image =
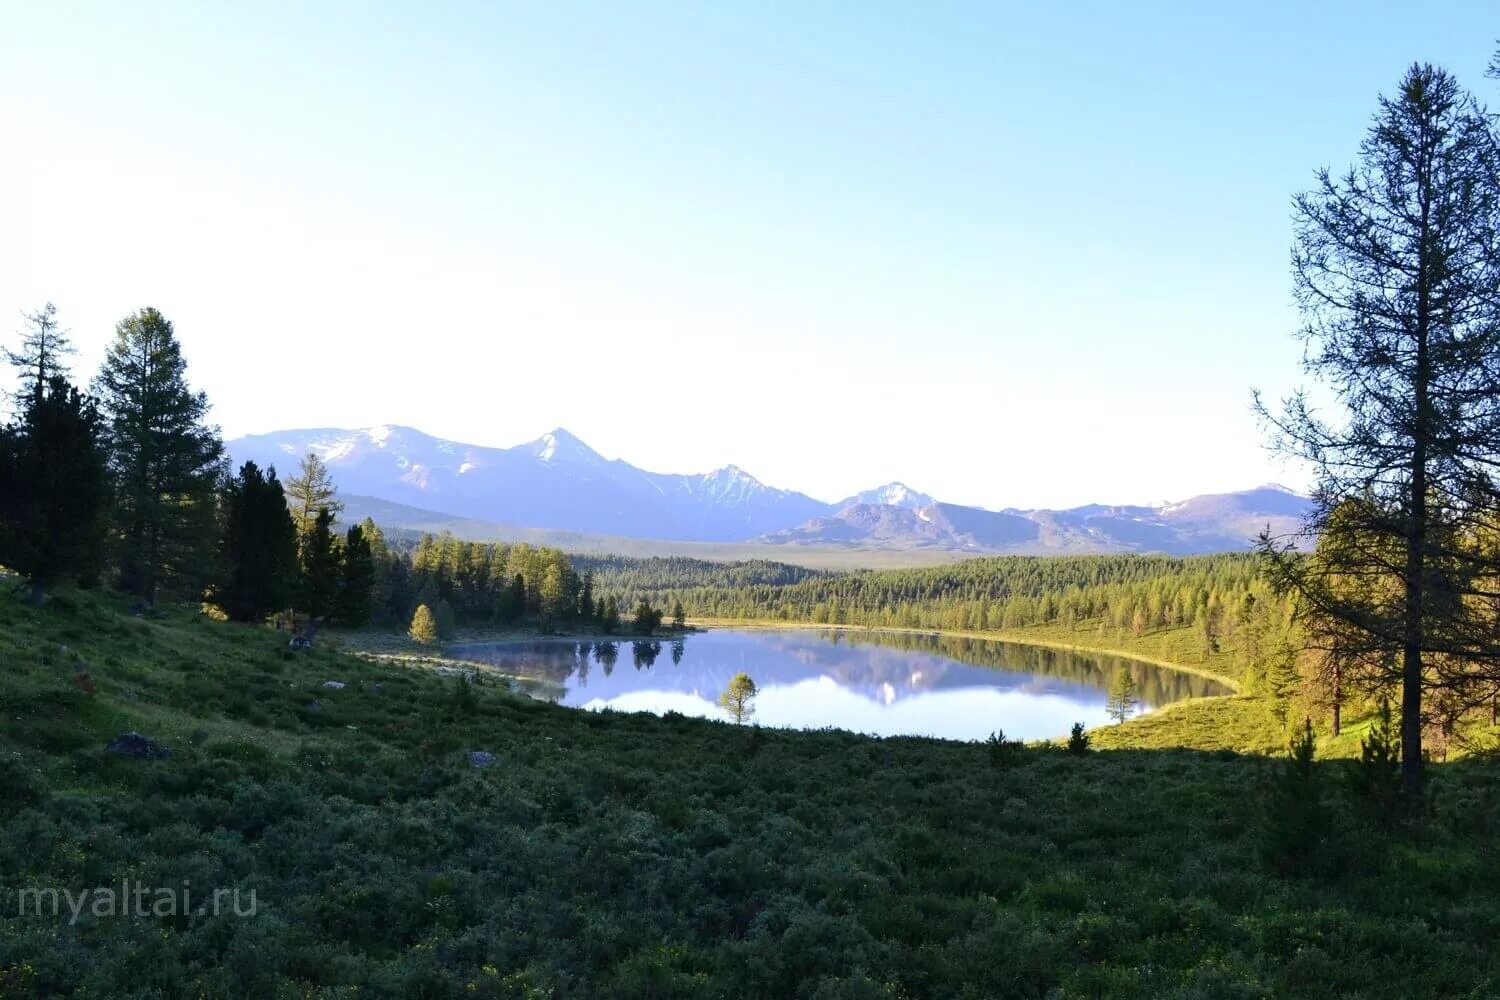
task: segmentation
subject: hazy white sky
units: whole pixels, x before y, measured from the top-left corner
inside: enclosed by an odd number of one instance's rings
[[[208,391],[226,435],[294,427],[399,423],[473,443],[510,446],[562,424],[606,454],[658,471],[703,471],[733,461],[767,482],[834,499],[893,478],[950,501],[993,507],[1152,501],[1300,476],[1265,457],[1248,402],[1252,384],[1279,394],[1298,380],[1288,277],[1289,200],[1320,164],[1347,165],[1376,102],[1414,58],[1442,62],[1488,99],[1496,88],[1481,76],[1500,26],[1487,4],[1446,4],[1441,20],[1410,5],[1169,5],[835,4],[113,4],[0,3],[0,333],[19,326],[19,312],[54,300],[92,372],[119,317],[152,304],[176,323],[195,385]]]

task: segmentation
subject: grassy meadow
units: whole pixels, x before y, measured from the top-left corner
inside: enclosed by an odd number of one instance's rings
[[[329,649],[293,653],[273,630],[211,622],[184,608],[141,619],[106,595],[64,593],[40,611],[0,599],[1,904],[0,996],[676,997],[1485,996],[1500,993],[1500,881],[1490,838],[1500,819],[1495,763],[1474,759],[1437,768],[1430,818],[1418,829],[1386,829],[1351,796],[1342,762],[1316,765],[1313,833],[1287,849],[1285,830],[1308,830],[1308,816],[1278,813],[1277,761],[1220,750],[1091,752],[741,728],[704,720],[576,712],[411,665],[362,659]],[[48,886],[75,892],[123,882],[255,893],[256,915],[18,915],[19,893]],[[134,760],[105,751],[109,739],[136,730],[173,749],[168,759]],[[93,693],[76,683],[79,655],[87,662]]]

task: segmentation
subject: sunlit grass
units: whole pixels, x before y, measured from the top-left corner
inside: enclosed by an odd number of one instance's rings
[[[696,719],[575,712],[417,668],[321,650],[293,653],[275,631],[204,621],[184,609],[137,620],[107,596],[67,594],[39,613],[0,599],[1,886],[97,887],[125,879],[255,887],[265,910],[253,919],[88,919],[76,926],[32,917],[0,921],[0,994],[408,996],[1038,996],[1481,995],[1500,975],[1492,946],[1500,873],[1484,862],[1499,814],[1493,764],[1474,760],[1437,769],[1432,816],[1419,835],[1382,829],[1354,812],[1336,763],[1321,765],[1322,793],[1336,818],[1318,870],[1291,874],[1263,863],[1263,791],[1277,763],[1227,752],[1121,750],[1080,755],[1036,747],[995,755],[983,745],[756,729]],[[170,760],[138,763],[103,751],[107,740],[132,728],[174,748]],[[1096,747],[1132,730],[1141,741],[1185,720],[1186,705],[1095,735]],[[86,659],[97,691],[85,694],[61,642]],[[1204,700],[1203,711],[1249,712],[1256,699]],[[491,767],[470,766],[471,750],[493,753]],[[1226,733],[1255,720],[1216,719]]]

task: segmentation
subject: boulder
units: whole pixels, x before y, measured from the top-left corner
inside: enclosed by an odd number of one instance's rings
[[[132,731],[115,738],[109,742],[106,749],[111,752],[136,759],[163,759],[171,756],[172,750],[137,732]]]

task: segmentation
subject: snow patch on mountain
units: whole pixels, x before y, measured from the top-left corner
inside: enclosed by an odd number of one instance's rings
[[[898,481],[894,481],[857,494],[844,500],[838,506],[845,507],[857,504],[871,504],[909,509],[914,509],[930,506],[936,502],[934,498],[926,494],[918,492]]]

